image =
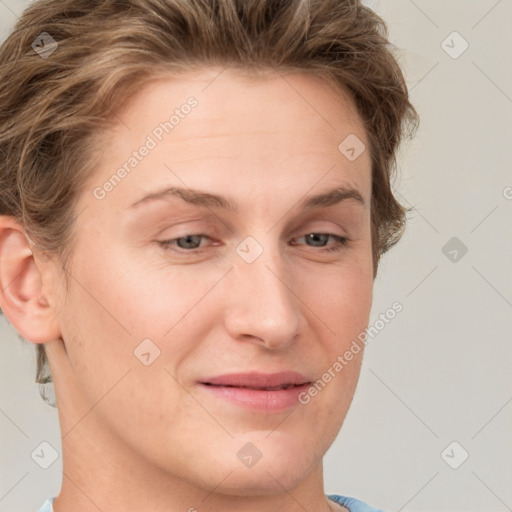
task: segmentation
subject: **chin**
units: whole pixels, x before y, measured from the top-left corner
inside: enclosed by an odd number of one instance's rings
[[[297,468],[285,467],[281,465],[269,465],[258,468],[236,468],[234,472],[218,487],[217,491],[227,495],[238,496],[272,496],[281,494],[286,490],[292,489],[298,485],[306,477],[307,471],[297,471]]]
[[[229,456],[228,461],[220,455],[214,458],[217,462],[210,467],[216,468],[213,477],[216,481],[214,485],[218,485],[221,472],[227,477],[218,488],[219,492],[229,495],[238,496],[270,496],[282,494],[285,489],[292,489],[305,479],[317,461],[313,456],[313,452],[308,453],[303,446],[299,447],[294,443],[271,442],[267,441],[255,441],[254,445],[244,445],[245,449],[238,449],[235,461]],[[250,458],[244,465],[244,453],[257,456],[251,462]],[[253,452],[255,445],[261,450],[259,455]]]

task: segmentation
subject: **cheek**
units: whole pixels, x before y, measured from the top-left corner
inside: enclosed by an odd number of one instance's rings
[[[365,347],[361,336],[368,324],[372,302],[373,282],[371,272],[357,271],[347,267],[332,274],[320,284],[315,293],[310,292],[306,300],[320,319],[313,328],[317,332],[324,332],[319,338],[323,352],[322,367],[323,374],[319,376],[318,393],[311,397],[311,403],[305,407],[312,406],[315,410],[315,421],[325,426],[324,441],[327,447],[331,444],[343,422],[352,401],[359,377]]]
[[[219,270],[213,267],[189,265],[169,265],[163,256],[157,263],[145,261],[141,258],[130,256],[129,251],[117,254],[113,253],[110,259],[97,274],[87,276],[92,287],[100,293],[103,303],[109,305],[109,310],[119,323],[136,339],[152,338],[159,339],[165,337],[187,317],[203,307],[201,301],[223,276],[225,269]],[[88,268],[83,269],[88,273]]]
[[[320,299],[322,305],[321,316],[324,321],[334,333],[335,338],[343,344],[359,335],[361,331],[365,329],[368,324],[372,301],[372,286],[366,282],[357,282],[342,279],[339,283],[334,280],[327,286],[325,286]]]
[[[191,337],[183,333],[184,326],[193,326],[199,340],[204,330],[208,328],[208,300],[201,301],[222,277],[224,271],[212,271],[200,273],[191,266],[184,266],[171,271],[167,269],[146,269],[141,263],[110,250],[107,259],[98,255],[85,255],[74,262],[70,287],[61,316],[62,333],[68,349],[68,356],[75,372],[84,383],[88,381],[93,394],[101,393],[104,386],[129,368],[145,368],[134,354],[143,341],[149,339],[157,348],[153,349],[150,342],[150,351],[161,351],[154,366],[167,367],[171,370],[194,349]],[[101,264],[92,265],[89,261],[101,261]]]
[[[371,259],[366,252],[345,261],[328,267],[319,267],[316,273],[311,272],[302,279],[300,293],[305,303],[309,305],[323,325],[318,327],[327,333],[327,338],[337,340],[329,348],[338,350],[348,343],[367,327],[372,304],[373,290],[373,281]]]

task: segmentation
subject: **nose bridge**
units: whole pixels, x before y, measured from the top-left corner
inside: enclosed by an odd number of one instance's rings
[[[249,236],[240,243],[235,250],[231,280],[230,306],[227,310],[226,326],[233,337],[237,338],[250,336],[269,347],[274,348],[280,347],[292,341],[296,336],[300,322],[299,303],[291,289],[290,273],[278,242],[272,239],[273,232],[254,236]]]

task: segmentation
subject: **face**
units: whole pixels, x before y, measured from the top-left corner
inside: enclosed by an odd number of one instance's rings
[[[119,127],[105,135],[103,162],[89,178],[78,203],[68,293],[61,293],[56,313],[66,350],[64,359],[50,355],[67,443],[87,432],[101,439],[116,439],[108,445],[112,457],[122,457],[210,489],[222,482],[218,489],[229,494],[274,494],[299,483],[314,469],[336,436],[350,405],[360,370],[362,351],[339,370],[338,361],[368,324],[373,286],[370,228],[371,163],[368,150],[349,160],[338,147],[351,133],[368,146],[361,122],[349,98],[305,73],[248,78],[233,70],[204,69],[193,74],[159,79],[142,89],[119,114]],[[344,193],[316,199],[335,189]],[[312,393],[308,391],[317,380],[323,381]]]

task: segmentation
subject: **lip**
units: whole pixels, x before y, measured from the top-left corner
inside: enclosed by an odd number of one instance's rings
[[[268,374],[256,372],[228,374],[202,379],[198,383],[202,389],[214,397],[226,400],[245,408],[267,412],[279,412],[298,404],[298,397],[300,393],[308,389],[312,382],[302,374],[290,371]]]

